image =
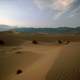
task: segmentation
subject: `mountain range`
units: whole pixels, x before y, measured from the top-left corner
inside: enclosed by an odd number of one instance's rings
[[[12,28],[11,26],[5,25],[0,25],[0,31],[6,31],[15,30],[17,32],[32,32],[39,33],[37,32],[44,33],[80,33],[80,26],[74,28],[70,27],[65,27],[51,28],[30,28],[32,27],[28,28],[24,27],[25,28]]]
[[[56,28],[17,28],[16,31],[19,32],[37,32],[35,33],[39,32],[42,33],[40,32],[45,33],[80,33],[80,27],[73,28],[67,27],[60,27]]]

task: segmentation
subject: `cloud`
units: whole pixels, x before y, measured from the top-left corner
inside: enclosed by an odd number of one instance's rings
[[[77,9],[76,7],[73,11],[72,10],[69,17],[73,17],[78,14],[79,14],[80,9],[80,5]]]
[[[54,14],[53,17],[54,15],[54,20],[55,20],[59,18],[63,15],[67,13],[69,14],[69,12],[71,16],[73,14],[78,10],[80,9],[76,9],[80,6],[80,0],[34,0],[35,5],[41,10],[49,9],[53,11],[53,13],[56,12],[55,16]]]
[[[54,10],[62,11],[63,10],[70,6],[70,4],[75,0],[34,0],[34,2],[38,8],[43,9],[50,8]]]
[[[34,0],[35,5],[40,9],[42,10],[50,7],[50,6],[53,2],[53,0]]]
[[[57,0],[53,3],[52,8],[59,11],[62,11],[68,8],[69,6],[70,8],[70,4],[74,1],[72,0]]]

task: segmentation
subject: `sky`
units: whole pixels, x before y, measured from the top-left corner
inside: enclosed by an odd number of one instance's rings
[[[73,27],[80,26],[80,0],[0,0],[0,24],[9,25],[13,26],[24,27],[24,26],[27,27],[54,27],[52,28],[57,27],[65,27],[63,26]]]

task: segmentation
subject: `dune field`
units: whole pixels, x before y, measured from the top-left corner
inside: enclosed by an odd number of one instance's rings
[[[80,80],[80,36],[74,36],[66,35],[68,36],[62,35],[50,35],[50,37],[48,33],[48,35],[35,34],[25,33],[19,33],[17,34],[9,32],[3,32],[1,33],[0,34],[0,40],[3,41],[4,44],[1,44],[0,42],[0,80]],[[37,40],[38,41],[37,44],[32,43],[33,40]],[[70,41],[69,44],[66,44],[65,41],[68,41],[66,40]],[[63,42],[61,43],[58,42],[58,40],[63,40]]]

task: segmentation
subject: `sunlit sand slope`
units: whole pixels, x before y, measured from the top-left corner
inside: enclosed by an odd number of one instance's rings
[[[57,40],[57,38],[47,37],[46,35],[46,38],[38,35],[36,36],[32,36],[31,34],[31,37],[27,34],[23,35],[22,33],[18,34],[14,35],[16,34],[7,33],[7,35],[2,33],[0,35],[0,40],[2,40],[6,43],[4,45],[0,45],[0,80],[76,80],[80,80],[80,79],[78,79],[80,74],[80,43],[78,38],[80,37],[74,38],[76,37],[72,38],[74,41],[73,43],[69,37],[70,43],[66,45],[66,44],[61,43],[60,45],[58,42],[58,40],[69,40],[64,37],[60,39],[59,36]],[[39,43],[38,44],[34,44],[33,45],[32,40],[36,39]],[[29,39],[30,37],[30,40],[27,39]],[[48,41],[49,40],[51,41]],[[18,71],[20,72],[17,72]]]
[[[40,44],[42,45],[37,44],[39,45],[35,45],[31,43],[25,42],[26,43],[18,47],[14,48],[13,47],[5,48],[4,53],[2,54],[0,54],[0,70],[1,74],[0,72],[1,77],[0,77],[1,79],[0,80],[23,80],[21,79],[26,80],[26,79],[29,80],[44,80],[47,74],[51,67],[59,56],[61,54],[59,54],[62,48],[62,46],[47,45],[49,44],[44,45]],[[21,69],[22,71],[22,73],[18,75],[19,74],[16,74],[18,69]],[[20,51],[21,53],[18,52]],[[16,53],[17,52],[19,53]]]
[[[64,47],[61,52],[60,55],[55,62],[55,64],[53,64],[52,68],[51,68],[46,77],[46,80],[80,80],[80,43],[73,43],[67,46],[64,46]]]

